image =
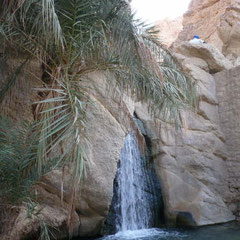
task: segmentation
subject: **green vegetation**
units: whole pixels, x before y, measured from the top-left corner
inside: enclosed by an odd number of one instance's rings
[[[50,171],[55,164],[56,166],[57,159],[48,159],[48,160],[41,170],[42,170],[41,174],[38,173],[37,164],[37,154],[39,142],[39,134],[36,130],[36,123],[30,123],[26,121],[16,124],[10,119],[5,117],[1,117],[0,120],[0,190],[0,197],[1,197],[14,204],[20,203],[30,197],[30,192],[31,188],[40,178],[44,174]]]
[[[48,170],[59,165],[74,164],[74,179],[73,189],[76,190],[77,185],[84,173],[84,165],[88,158],[85,150],[88,140],[85,136],[88,106],[92,104],[88,95],[88,88],[81,82],[87,74],[97,71],[104,71],[109,84],[110,94],[117,88],[121,92],[128,91],[134,99],[139,100],[148,104],[150,112],[161,119],[177,125],[181,124],[181,110],[192,106],[194,101],[194,88],[190,80],[183,75],[168,51],[159,42],[153,29],[144,27],[142,23],[135,21],[127,6],[125,1],[115,0],[18,0],[14,1],[4,0],[0,7],[0,41],[4,49],[4,55],[11,58],[11,54],[17,51],[25,57],[25,62],[18,66],[15,73],[1,89],[0,94],[0,101],[3,99],[17,80],[16,76],[32,58],[38,59],[44,66],[48,81],[43,81],[43,88],[37,90],[42,92],[44,99],[37,104],[36,124],[30,123],[28,127],[6,127],[10,130],[2,133],[0,143],[0,173],[13,196],[12,191],[15,181],[19,181],[19,176],[24,176],[14,194],[15,200],[20,199],[29,191],[29,187],[34,183]],[[55,147],[64,143],[64,151],[53,161],[49,156]],[[0,128],[3,128],[4,121],[0,121]],[[30,141],[33,136],[34,140]],[[4,194],[8,192],[4,190]]]

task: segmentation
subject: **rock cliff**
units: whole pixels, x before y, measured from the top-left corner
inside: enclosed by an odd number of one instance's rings
[[[187,41],[191,39],[194,35],[198,35],[207,42],[214,45],[216,47],[229,59],[235,64],[239,63],[234,61],[240,56],[239,47],[239,23],[240,17],[239,13],[240,7],[240,0],[192,0],[192,2],[190,3],[188,11],[184,14],[183,19],[183,30],[179,33],[177,41],[173,44],[176,46],[183,41]]]
[[[159,37],[163,44],[164,44],[169,47],[170,47],[173,42],[177,39],[178,35],[182,30],[183,26],[182,25],[182,17],[179,17],[175,19],[164,19],[156,22],[155,25],[156,28],[159,32]]]
[[[212,43],[221,50],[222,46],[222,42],[219,38],[217,30],[217,26],[220,24],[221,16],[225,12],[227,7],[231,4],[232,0],[192,0],[189,6],[188,11],[184,14],[183,19],[183,31],[179,34],[177,42],[187,41],[191,39],[195,35],[199,35],[203,39],[209,43]]]
[[[178,215],[182,212],[189,212],[195,221],[196,225],[202,225],[228,221],[234,218],[226,205],[229,192],[227,164],[228,156],[225,141],[225,137],[219,125],[218,100],[216,90],[216,83],[212,74],[232,67],[231,63],[215,48],[208,44],[190,44],[186,42],[180,45],[177,50],[175,56],[181,64],[185,72],[197,83],[199,100],[198,109],[195,113],[189,112],[185,112],[185,121],[186,127],[181,134],[172,131],[167,135],[161,134],[161,138],[162,144],[159,152],[160,156],[156,160],[156,165],[161,173],[162,182],[164,178],[164,189],[169,214],[173,213],[178,223]],[[188,215],[190,223],[195,224]]]
[[[239,217],[239,201],[240,201],[238,180],[239,178],[239,150],[240,146],[239,139],[239,127],[236,121],[239,117],[239,88],[238,84],[239,80],[239,58],[240,54],[239,49],[239,40],[240,0],[207,0],[203,1],[199,0],[193,0],[190,5],[188,11],[183,18],[183,30],[174,44],[177,52],[179,48],[177,46],[184,40],[189,40],[194,34],[198,34],[209,43],[211,43],[220,50],[225,57],[232,62],[232,66],[229,65],[229,60],[227,69],[212,76],[214,77],[216,84],[216,95],[218,102],[219,124],[218,124],[225,138],[225,142],[227,158],[226,160],[227,176],[229,191],[225,200],[237,217]],[[200,57],[206,61],[206,57],[203,57],[205,50],[200,52],[198,52]],[[188,49],[180,47],[184,52]],[[219,56],[218,55],[217,59],[225,59]],[[210,73],[214,73],[214,71],[210,70]]]
[[[165,208],[165,216],[168,224],[199,226],[230,221],[240,216],[240,191],[239,181],[240,159],[239,92],[240,88],[238,59],[239,17],[240,1],[234,0],[194,0],[190,5],[189,10],[183,17],[183,29],[175,45],[175,57],[182,67],[184,72],[196,82],[199,101],[195,112],[183,111],[184,128],[178,131],[163,123],[158,118],[153,119],[143,104],[136,102],[127,95],[120,101],[118,95],[112,96],[107,95],[104,72],[96,72],[88,76],[91,84],[89,93],[94,104],[89,118],[88,137],[91,141],[88,151],[91,164],[87,169],[87,176],[81,184],[74,209],[74,235],[87,237],[99,234],[108,214],[113,195],[113,182],[116,175],[117,165],[126,136],[134,123],[133,118],[135,113],[143,123],[152,147],[152,157],[157,175],[161,181]],[[60,170],[56,170],[42,179],[36,190],[40,204],[39,208],[43,207],[41,218],[46,220],[55,227],[61,229],[61,239],[67,235],[67,210],[70,199],[71,184],[68,170],[66,168],[64,188],[64,200],[61,204],[61,182],[62,174]],[[39,96],[32,89],[38,87],[42,73],[41,66],[36,62],[32,62],[27,68],[25,78],[28,86],[21,86],[21,74],[19,80],[20,95],[8,95],[1,111],[8,111],[12,117],[17,119],[34,118],[34,107],[29,104],[33,101],[38,100]],[[11,228],[2,230],[1,239],[22,239],[27,236],[33,236],[39,229],[38,223],[34,220],[26,219],[27,209],[23,204],[18,210],[12,213]],[[13,65],[22,60],[15,59],[0,65],[0,85],[4,83],[10,72]],[[191,44],[181,41],[190,39],[196,33],[208,42],[213,44]],[[34,77],[32,73],[34,68]]]
[[[154,161],[156,172],[161,181],[165,208],[165,216],[169,224],[198,226],[231,221],[234,217],[228,206],[236,215],[238,211],[239,196],[237,178],[237,161],[236,157],[238,153],[238,134],[236,130],[233,140],[230,136],[232,132],[231,127],[235,124],[234,120],[237,113],[231,110],[233,115],[230,123],[226,122],[227,106],[224,102],[231,102],[230,90],[236,89],[236,73],[239,68],[233,69],[231,64],[215,47],[208,45],[192,45],[184,42],[177,50],[175,56],[181,64],[184,70],[198,85],[199,106],[196,112],[184,112],[185,126],[181,131],[176,131],[171,127],[155,127],[161,125],[160,119],[153,119],[143,104],[134,101],[126,95],[121,102],[119,97],[106,95],[107,87],[105,83],[105,77],[103,72],[97,72],[88,76],[92,85],[90,94],[94,104],[89,121],[88,137],[92,140],[88,152],[91,164],[87,171],[87,178],[82,182],[76,201],[74,216],[74,236],[94,236],[99,234],[109,210],[113,194],[113,182],[116,174],[117,164],[125,138],[133,122],[133,117],[135,113],[143,123],[152,146],[152,157]],[[56,227],[62,229],[62,238],[66,232],[67,210],[71,184],[67,169],[65,174],[64,195],[64,203],[61,205],[61,172],[56,170],[43,179],[36,190],[40,200],[41,205],[44,209],[41,214],[43,219],[47,219]],[[36,222],[25,219],[26,207],[22,205],[20,213],[16,215],[11,234],[5,235],[5,239],[20,239],[36,231]],[[226,83],[226,81],[220,81],[230,72],[233,79],[231,88],[219,90],[217,95],[216,82]],[[23,106],[17,110],[30,111]],[[238,107],[236,102],[232,109]]]
[[[228,156],[227,162],[228,177],[227,179],[230,191],[227,197],[227,201],[229,204],[234,214],[239,218],[240,216],[240,187],[239,180],[240,176],[239,172],[240,168],[240,127],[239,123],[240,111],[239,113],[240,105],[240,83],[239,78],[240,68],[239,66],[234,68],[220,72],[214,75],[216,83],[217,96],[219,101],[219,106],[220,126],[224,134],[226,141],[226,145]]]
[[[238,0],[234,0],[236,1],[232,1],[231,5],[226,8],[225,11],[221,16],[219,25],[217,27],[217,31],[218,35],[222,42],[222,50],[223,54],[233,61],[234,61],[240,56],[239,43],[239,38],[240,32],[239,28],[240,14],[240,1]],[[238,62],[235,62],[235,65],[238,65]]]

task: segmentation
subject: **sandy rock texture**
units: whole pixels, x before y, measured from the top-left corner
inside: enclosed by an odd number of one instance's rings
[[[190,40],[194,35],[198,35],[207,42],[213,44],[220,50],[222,50],[222,46],[223,44],[218,34],[217,28],[220,24],[222,15],[224,14],[227,8],[235,1],[233,0],[192,0],[189,6],[188,11],[184,14],[183,19],[183,29],[178,36],[177,43]]]
[[[235,61],[240,55],[240,46],[239,42],[240,38],[240,1],[238,0],[234,0],[236,1],[232,1],[232,4],[226,8],[224,14],[221,15],[220,22],[218,26],[217,27],[218,35],[221,40],[223,44],[222,46],[222,50],[223,54],[233,61]],[[235,66],[236,65],[240,64],[237,62],[235,62]]]
[[[219,72],[230,67],[229,62],[219,51],[212,46],[204,45],[190,45],[184,42],[179,48],[179,52],[174,55],[181,64],[185,73],[189,75],[197,84],[197,93],[199,97],[198,107],[196,112],[185,111],[182,116],[185,121],[185,128],[178,132],[171,128],[164,130],[164,128],[157,134],[152,121],[143,110],[143,106],[137,106],[136,111],[137,115],[141,118],[151,132],[155,132],[151,137],[153,146],[153,153],[156,170],[163,186],[163,193],[165,205],[165,214],[170,224],[199,226],[209,224],[232,221],[235,218],[226,203],[230,192],[228,182],[228,177],[227,162],[228,156],[225,141],[225,137],[219,126],[218,98],[216,92],[216,82],[210,71]],[[215,57],[220,54],[221,58]]]
[[[216,48],[213,45],[209,44],[193,44],[186,42],[185,42],[179,46],[176,50],[177,53],[180,53],[191,58],[196,58],[204,60],[207,63],[208,67],[210,73],[215,73],[223,70],[232,68],[233,64]]]
[[[193,35],[198,35],[208,43],[212,44],[220,50],[235,66],[239,65],[240,48],[239,43],[240,27],[239,23],[240,19],[240,0],[192,0],[192,2],[190,3],[188,11],[184,14],[182,23],[183,25],[183,30],[179,34],[177,39],[172,46],[176,47],[183,41],[187,41],[192,39]]]
[[[158,21],[154,24],[156,29],[159,31],[159,37],[162,43],[166,45],[168,47],[170,47],[173,42],[177,39],[178,35],[182,30],[183,26],[182,25],[182,17],[179,17],[175,19],[168,19],[168,18],[161,20]]]
[[[73,215],[73,236],[97,236],[100,232],[109,209],[113,195],[113,182],[116,172],[121,150],[123,147],[125,138],[128,132],[133,119],[129,119],[127,109],[124,103],[120,103],[118,97],[117,100],[107,95],[107,86],[105,83],[106,78],[100,71],[98,73],[91,74],[87,77],[86,81],[90,83],[89,87],[92,104],[89,116],[88,115],[87,137],[90,142],[87,152],[89,159],[89,163],[87,164],[86,177],[82,180],[77,193]],[[55,170],[42,178],[35,191],[39,204],[38,208],[42,209],[39,215],[41,219],[51,226],[61,229],[60,233],[56,232],[56,236],[60,239],[68,236],[67,224],[69,204],[71,200],[72,183],[71,170],[66,168],[64,173],[63,198],[63,202],[61,202],[61,194],[62,170]],[[34,218],[32,219],[27,218],[27,210],[25,206],[21,206],[19,214],[14,216],[15,219],[10,230],[11,236],[8,231],[2,234],[0,239],[21,239],[26,236],[31,236],[39,232],[40,226],[39,219]],[[121,108],[123,115],[119,114]],[[127,110],[127,115],[123,112]]]
[[[239,82],[240,48],[239,41],[240,31],[239,33],[240,25],[240,0],[192,0],[188,11],[183,18],[183,29],[174,45],[178,52],[179,49],[178,44],[182,45],[181,41],[190,39],[192,35],[197,34],[218,49],[226,58],[224,58],[218,54],[217,57],[217,61],[229,59],[227,65],[222,63],[223,68],[218,68],[218,72],[214,75],[214,82],[216,83],[215,90],[211,90],[208,96],[208,102],[218,100],[219,127],[225,138],[226,153],[228,157],[226,163],[228,184],[230,191],[226,200],[227,203],[236,216],[239,217],[239,204],[240,200],[238,178],[239,180],[239,150],[240,146],[239,139],[239,126],[236,119],[239,119]],[[202,48],[197,57],[205,60],[206,62],[205,52]],[[207,70],[206,66],[198,60],[198,65]],[[209,86],[201,88],[205,92],[211,87]],[[186,47],[183,47],[181,53],[186,53]],[[209,73],[214,74],[210,66]],[[201,75],[206,75],[203,71]],[[190,58],[192,62],[194,58]],[[209,64],[207,66],[209,69]],[[202,108],[200,104],[200,109]]]

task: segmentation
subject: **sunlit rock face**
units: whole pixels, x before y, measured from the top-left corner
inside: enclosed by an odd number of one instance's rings
[[[233,3],[228,7],[226,8],[224,13],[221,17],[220,19],[220,23],[217,28],[218,32],[218,35],[221,40],[223,44],[222,48],[223,54],[233,61],[237,59],[240,55],[240,24],[240,0],[236,0],[231,2]],[[239,65],[239,61],[238,60],[235,64],[235,65]]]
[[[229,7],[234,0],[192,0],[189,6],[188,11],[184,14],[183,19],[183,29],[178,36],[177,43],[190,40],[195,35],[199,35],[202,40],[203,38],[206,42],[214,44],[220,51],[223,45],[222,41],[219,37],[217,28],[220,24],[222,15],[225,13],[227,7]]]
[[[168,19],[168,18],[161,20],[157,21],[155,24],[156,29],[159,31],[159,37],[162,43],[166,45],[168,47],[170,47],[173,42],[177,39],[178,35],[182,30],[182,17],[179,17],[175,19]]]
[[[234,66],[233,65],[217,48],[210,44],[193,44],[186,42],[185,42],[176,48],[176,52],[184,55],[191,58],[194,57],[200,59],[201,59],[207,62],[209,72],[211,73],[215,73],[226,69],[230,69]]]
[[[183,19],[183,30],[179,34],[177,39],[174,44],[175,47],[183,41],[187,41],[191,39],[194,35],[198,35],[207,42],[214,45],[216,47],[230,60],[236,65],[239,65],[240,47],[239,42],[240,28],[239,24],[240,16],[240,0],[192,0],[192,2],[190,3],[188,11],[184,14]]]
[[[199,226],[230,221],[235,219],[225,202],[229,195],[228,178],[228,169],[226,164],[228,157],[225,141],[225,137],[219,127],[218,99],[216,93],[216,84],[213,76],[209,73],[214,61],[211,57],[211,48],[207,59],[193,53],[198,50],[191,47],[186,56],[180,53],[176,54],[176,57],[182,65],[185,72],[191,76],[193,80],[198,82],[198,94],[201,100],[199,104],[199,109],[196,113],[185,112],[186,128],[181,131],[177,132],[172,128],[167,132],[156,127],[156,122],[162,122],[157,118],[153,119],[143,104],[134,101],[126,95],[122,101],[117,95],[111,96],[106,94],[107,89],[106,80],[103,72],[95,72],[87,77],[92,86],[89,93],[94,104],[89,117],[89,128],[87,134],[91,142],[88,153],[91,163],[87,170],[87,177],[81,184],[76,200],[74,215],[74,236],[95,236],[100,233],[109,211],[113,195],[113,183],[117,170],[117,165],[124,142],[133,125],[133,115],[136,114],[143,124],[152,147],[152,160],[155,166],[156,173],[161,180],[166,219],[170,224]],[[61,201],[61,172],[57,170],[43,179],[43,183],[38,187],[37,191],[41,206],[52,213],[42,211],[42,218],[48,220],[53,226],[62,228],[62,238],[67,232],[66,224],[68,204],[70,200],[71,187],[72,181],[66,169],[65,176],[63,205]],[[26,211],[23,207],[11,229],[11,235],[17,240],[34,233],[38,230],[37,223],[29,220],[23,221]]]
[[[186,43],[182,44],[182,40],[189,40],[194,34],[198,34],[203,39],[210,43],[221,51],[221,57],[218,53],[217,61],[228,63],[228,67],[221,68],[214,76],[215,87],[216,92],[209,84],[207,88],[203,87],[204,97],[209,102],[213,103],[215,98],[218,104],[219,126],[224,136],[227,156],[226,160],[227,176],[226,180],[229,188],[225,201],[234,213],[239,218],[240,214],[239,201],[240,203],[239,182],[238,184],[240,166],[239,165],[239,150],[240,146],[239,139],[239,124],[237,123],[239,118],[239,80],[240,48],[239,44],[240,28],[239,24],[240,18],[240,0],[203,0],[193,0],[190,5],[188,12],[184,15],[183,22],[183,30],[174,44],[175,50],[186,56],[190,49],[195,58],[188,58],[188,61],[177,54],[179,59],[185,66],[185,72],[189,72],[186,68],[187,64],[195,63],[200,68],[210,73],[214,73],[211,66],[214,61],[208,62],[204,46],[197,47],[200,51],[196,54],[197,49],[191,50],[192,46],[189,48]],[[196,78],[198,74],[191,72],[189,74]],[[206,75],[203,71],[202,76]],[[229,66],[229,60],[231,63]]]
[[[170,221],[175,219],[177,224],[181,224],[181,219],[185,218],[189,225],[203,225],[207,224],[227,221],[235,219],[226,204],[230,192],[228,183],[229,175],[227,166],[228,162],[228,152],[226,146],[225,137],[219,125],[220,119],[216,83],[212,73],[220,72],[223,70],[231,69],[232,65],[215,47],[208,44],[191,44],[184,42],[176,49],[177,53],[175,55],[182,67],[184,72],[190,76],[197,84],[197,94],[199,98],[198,108],[196,113],[184,111],[185,127],[182,132],[178,133],[172,129],[166,135],[163,131],[160,135],[161,145],[156,156],[155,162],[160,178],[164,179],[163,188],[167,211]]]

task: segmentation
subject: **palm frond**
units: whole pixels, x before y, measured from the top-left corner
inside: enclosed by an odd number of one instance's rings
[[[59,51],[64,48],[64,39],[61,27],[56,13],[55,8],[54,0],[19,0],[15,2],[13,1],[6,2],[0,15],[0,24],[3,30],[2,33],[9,42],[15,45],[19,42],[22,50],[30,50],[30,52],[39,48],[43,49],[46,51],[55,51],[56,49]]]
[[[48,92],[48,98],[38,103],[41,105],[40,123],[41,131],[39,153],[38,161],[43,161],[48,159],[48,155],[61,143],[65,143],[64,152],[59,158],[59,163],[66,163],[70,162],[74,164],[75,168],[74,176],[80,180],[84,170],[84,161],[87,161],[87,155],[85,152],[84,145],[88,142],[83,131],[86,129],[86,116],[87,106],[91,103],[86,95],[86,91],[79,81],[76,75],[68,75],[67,72],[64,76],[60,75],[58,79],[55,79],[57,88],[46,88],[43,90]]]
[[[121,0],[104,0],[100,1],[90,0],[79,1],[75,0],[20,0],[14,3],[6,1],[0,19],[2,36],[6,37],[9,42],[20,46],[25,50],[36,55],[47,57],[50,61],[48,68],[55,86],[46,86],[45,98],[41,101],[38,107],[41,111],[40,121],[38,125],[40,134],[40,141],[38,147],[38,171],[40,175],[44,165],[48,160],[49,153],[61,143],[67,142],[64,152],[60,158],[59,162],[71,159],[70,162],[75,162],[76,170],[75,176],[82,176],[83,164],[86,158],[83,145],[87,106],[90,102],[86,97],[87,90],[81,86],[81,78],[94,71],[105,71],[109,85],[109,92],[113,93],[117,90],[131,94],[136,100],[147,103],[152,114],[165,121],[181,125],[181,110],[192,105],[194,100],[194,87],[191,81],[184,76],[172,57],[170,52],[156,39],[156,33],[151,29],[142,28],[143,24],[135,21],[133,15]]]
[[[40,176],[37,171],[37,155],[36,153],[38,149],[39,134],[35,128],[35,123],[24,122],[18,123],[14,122],[9,119],[5,117],[1,117],[0,120],[0,180],[1,192],[2,196],[12,202],[18,203],[27,198],[30,194],[30,190],[31,186],[35,184],[39,180],[42,175],[47,173],[54,167],[56,163],[56,159],[49,159],[48,163],[44,165]]]
[[[182,73],[181,69],[175,62],[169,50],[165,49],[156,37],[156,32],[148,28],[144,24],[134,20],[134,16],[126,5],[126,1],[112,0],[27,0],[9,1],[5,0],[0,10],[0,40],[9,47],[15,48],[41,60],[45,65],[50,79],[49,83],[44,84],[43,89],[37,89],[43,93],[43,99],[37,104],[36,117],[37,123],[32,132],[37,132],[37,139],[32,147],[30,144],[25,161],[15,158],[17,154],[21,155],[15,143],[6,144],[5,138],[14,133],[6,133],[6,136],[2,135],[2,147],[0,151],[0,160],[7,170],[9,164],[9,169],[16,168],[18,172],[24,171],[26,178],[32,179],[32,170],[36,171],[38,176],[42,175],[49,166],[54,166],[50,156],[55,154],[56,159],[55,166],[70,164],[74,166],[72,199],[69,209],[69,226],[71,230],[71,213],[74,207],[74,196],[79,182],[85,171],[85,164],[88,160],[86,147],[88,140],[86,136],[87,117],[88,107],[91,102],[88,95],[89,89],[82,83],[88,73],[98,71],[105,72],[108,85],[108,95],[116,92],[129,94],[136,100],[147,104],[152,115],[166,122],[172,123],[177,126],[181,125],[181,113],[182,109],[193,107],[195,101],[194,84]],[[55,150],[59,145],[63,146],[61,154]],[[1,159],[7,154],[6,161]]]

